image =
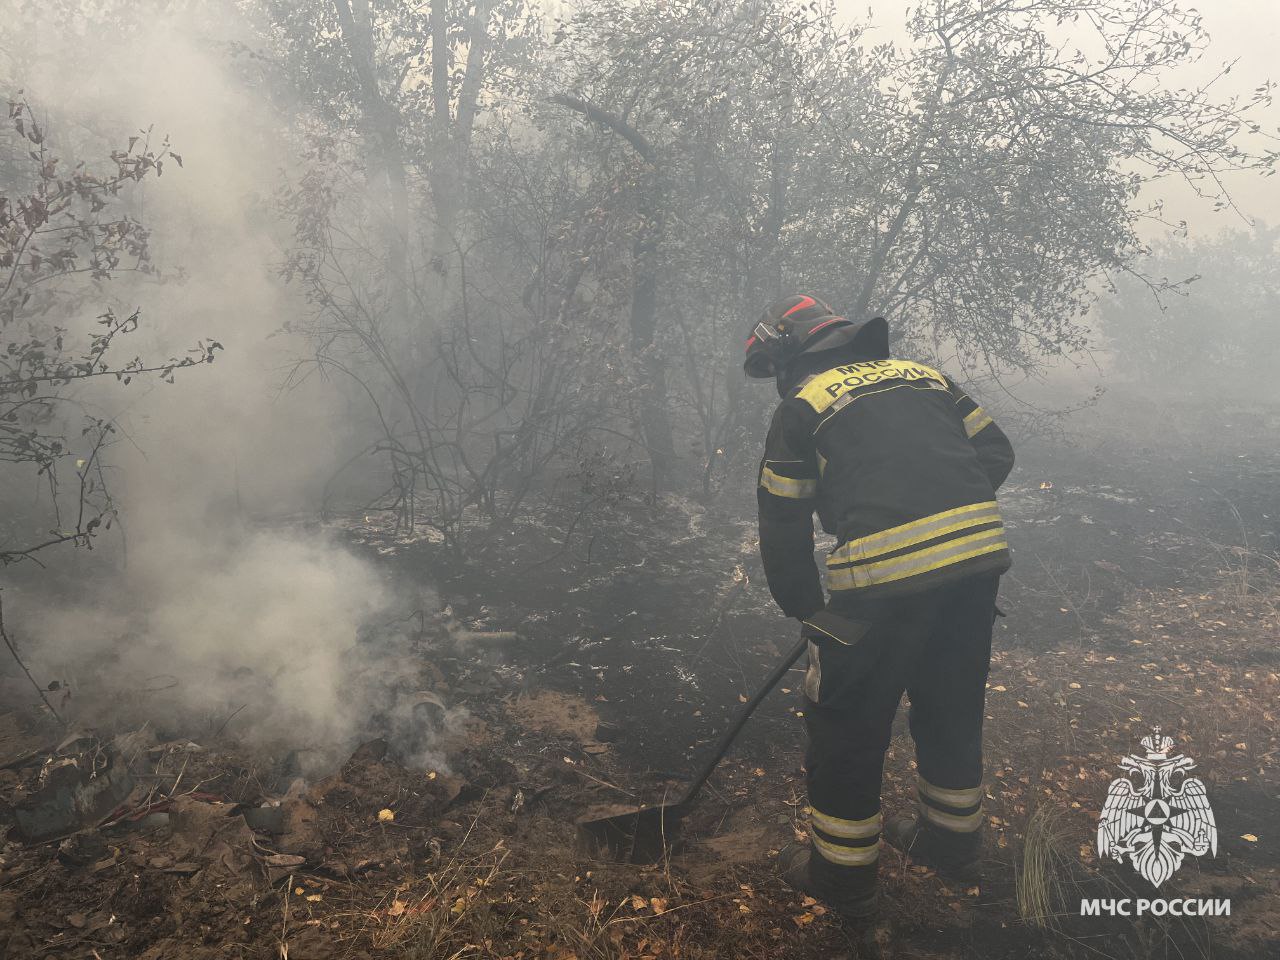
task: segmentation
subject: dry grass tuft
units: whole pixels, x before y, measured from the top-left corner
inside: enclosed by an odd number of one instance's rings
[[[1053,807],[1041,803],[1033,813],[1027,825],[1022,860],[1016,875],[1016,898],[1019,914],[1023,920],[1038,927],[1053,930],[1058,930],[1057,918],[1060,907],[1067,902],[1067,888],[1070,883],[1071,846],[1069,829],[1063,821],[1063,814]]]

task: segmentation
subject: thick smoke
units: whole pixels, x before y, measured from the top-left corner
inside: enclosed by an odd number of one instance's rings
[[[238,531],[221,538],[201,537],[194,526],[160,543],[150,535],[142,537],[130,568],[103,584],[106,595],[52,609],[39,618],[40,658],[46,669],[57,669],[90,703],[147,717],[162,703],[189,723],[223,718],[245,705],[250,723],[236,724],[259,742],[324,744],[344,740],[368,718],[355,713],[368,705],[346,688],[359,627],[387,604],[387,594],[366,563],[314,536]]]
[[[172,163],[130,200],[153,233],[153,254],[162,279],[123,274],[87,292],[82,323],[109,306],[126,314],[141,307],[143,325],[125,349],[147,356],[178,355],[202,336],[225,345],[214,366],[181,371],[174,386],[158,382],[102,387],[80,398],[96,412],[117,418],[122,436],[109,453],[111,483],[123,521],[99,538],[92,553],[55,558],[76,567],[77,594],[49,594],[47,574],[34,586],[13,585],[6,606],[39,675],[73,681],[73,712],[90,722],[131,712],[178,724],[227,716],[243,706],[231,732],[265,746],[309,744],[321,750],[348,744],[363,732],[375,694],[359,687],[370,646],[355,656],[358,631],[392,616],[392,596],[372,567],[323,533],[280,522],[265,533],[261,521],[300,506],[314,510],[336,462],[346,419],[333,395],[316,382],[282,392],[289,364],[301,348],[278,330],[303,304],[273,273],[283,256],[279,224],[270,211],[272,184],[290,163],[283,116],[228,70],[227,37],[213,32],[217,6],[176,18],[146,14],[131,25],[71,35],[54,22],[27,21],[21,28],[41,52],[30,61],[4,64],[51,128],[85,125],[86,160],[106,159],[106,145],[150,127],[154,142],[167,135],[184,164]]]

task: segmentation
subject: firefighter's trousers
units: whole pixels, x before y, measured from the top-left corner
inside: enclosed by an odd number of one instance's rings
[[[870,627],[859,643],[848,646],[826,636],[811,642],[809,670],[805,682],[808,747],[806,762],[812,833],[811,870],[818,882],[848,890],[873,890],[880,844],[882,767],[894,719],[904,690],[910,699],[909,728],[916,747],[918,812],[923,827],[933,833],[933,839],[959,857],[974,855],[981,842],[982,721],[999,575],[984,574],[964,579],[923,592],[878,600],[833,596],[831,611]]]

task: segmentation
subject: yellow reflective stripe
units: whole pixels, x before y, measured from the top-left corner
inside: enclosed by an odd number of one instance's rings
[[[981,406],[977,407],[964,418],[964,426],[968,437],[971,438],[987,426],[993,422],[992,417],[987,414]]]
[[[839,397],[857,389],[891,380],[915,381],[925,379],[934,381],[947,390],[947,379],[934,369],[915,362],[892,359],[847,364],[817,374],[802,387],[796,395],[810,405],[816,412],[821,413],[834,404]]]
[[[997,501],[987,501],[956,508],[935,514],[845,543],[830,554],[827,560],[828,565],[869,558],[916,544],[950,532],[999,520],[1000,516]]]
[[[918,774],[917,779],[917,789],[923,794],[941,803],[954,807],[969,807],[982,801],[982,786],[963,789],[949,789],[936,786],[930,783]]]
[[[918,808],[922,816],[931,823],[941,828],[955,832],[975,832],[981,825],[983,815],[980,810],[972,814],[961,816],[945,813],[934,808],[925,803],[919,803]]]
[[[811,833],[812,840],[815,848],[824,860],[842,866],[863,866],[873,864],[878,860],[880,844],[879,840],[870,845],[855,847],[849,847],[829,842],[818,836]]]
[[[817,487],[817,481],[813,479],[800,479],[781,476],[766,465],[762,471],[759,485],[772,494],[780,497],[796,499],[809,499],[816,495]]]
[[[984,554],[1007,549],[1003,528],[999,527],[957,539],[921,551],[867,565],[829,570],[829,585],[831,589],[851,589],[891,582],[930,571]]]
[[[813,824],[827,834],[844,839],[863,839],[877,835],[881,831],[882,815],[878,812],[871,817],[861,820],[848,820],[825,814],[810,805],[809,812]]]
[[[998,527],[903,556],[867,565],[828,570],[828,586],[832,589],[853,589],[891,582],[921,574],[985,554],[1007,549],[1003,528]]]

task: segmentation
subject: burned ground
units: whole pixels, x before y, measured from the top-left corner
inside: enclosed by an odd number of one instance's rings
[[[58,766],[100,770],[107,757],[129,769],[132,781],[90,828],[23,843],[16,824],[0,860],[0,925],[4,957],[793,957],[840,956],[848,945],[821,905],[789,893],[776,879],[772,855],[804,826],[799,672],[760,710],[690,818],[686,848],[655,868],[590,861],[575,849],[573,823],[589,805],[659,800],[673,793],[793,636],[762,586],[749,516],[670,499],[620,510],[607,525],[580,525],[566,547],[555,524],[521,526],[494,539],[482,574],[449,566],[429,541],[402,542],[370,521],[343,525],[346,536],[400,584],[432,584],[452,612],[424,615],[399,632],[414,723],[432,733],[430,753],[390,714],[382,732],[333,769],[306,770],[296,754],[262,755],[239,744],[235,716],[216,729],[100,730],[71,739],[31,706],[0,719],[0,793],[9,825],[28,815]],[[1070,442],[1027,444],[1002,499],[1017,557],[1004,586],[988,697],[987,878],[979,889],[952,887],[887,850],[882,862],[896,957],[1265,957],[1280,949],[1280,847],[1275,839],[1279,598],[1274,547],[1280,457],[1270,444],[1280,413],[1252,408],[1195,411],[1121,396],[1082,418]],[[1189,860],[1161,895],[1232,898],[1232,916],[1198,920],[1102,920],[1077,916],[1080,897],[1151,896],[1128,866],[1099,862],[1093,847],[1098,813],[1117,764],[1158,723],[1198,765],[1218,821],[1218,856]],[[913,778],[909,737],[898,728],[887,768],[886,812],[909,810]]]

